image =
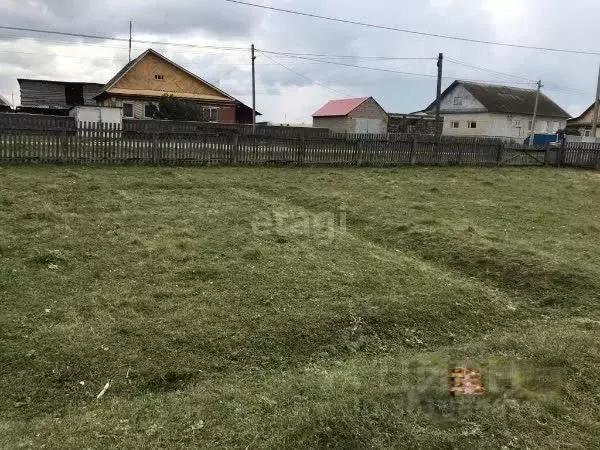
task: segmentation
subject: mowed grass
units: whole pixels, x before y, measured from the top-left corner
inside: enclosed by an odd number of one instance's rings
[[[176,447],[234,448],[383,447],[598,448],[600,444],[600,172],[541,169],[408,168],[395,170],[227,168],[194,169],[140,168],[0,167],[0,447],[97,448]],[[483,369],[486,395],[477,399],[452,399],[447,393],[447,370],[463,366]]]

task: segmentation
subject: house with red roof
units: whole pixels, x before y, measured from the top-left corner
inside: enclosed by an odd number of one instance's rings
[[[334,100],[330,101],[313,114],[313,127],[322,128],[327,128],[333,132],[340,133],[363,133],[378,134],[387,133],[388,129],[388,115],[386,112],[373,97],[364,97],[360,98]]]

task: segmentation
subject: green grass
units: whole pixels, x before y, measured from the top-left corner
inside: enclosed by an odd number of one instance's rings
[[[173,447],[237,448],[386,447],[595,448],[600,443],[600,173],[542,169],[409,168],[397,170],[216,168],[212,169],[0,167],[0,447],[96,448]],[[483,398],[455,400],[447,394],[447,369],[458,366],[481,367],[487,391]],[[346,228],[329,228],[328,221],[346,210]],[[95,398],[109,380],[111,385],[100,399]]]

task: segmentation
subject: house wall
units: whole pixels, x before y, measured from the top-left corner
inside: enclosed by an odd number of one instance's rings
[[[574,130],[578,131],[581,136],[586,137],[591,137],[591,133],[593,124],[594,109],[592,108],[584,114],[581,118],[569,120],[567,123],[567,128],[570,130]],[[600,128],[598,128],[596,136],[600,138]]]
[[[109,92],[113,89],[143,90],[148,91],[190,94],[205,95],[230,100],[218,91],[205,84],[183,71],[152,54],[149,54],[113,86]],[[164,78],[160,80],[155,80],[155,75],[160,75]]]
[[[76,122],[99,122],[122,125],[122,109],[118,108],[94,106],[79,106],[72,109],[69,115],[75,118]]]
[[[441,106],[441,112],[486,112],[487,110],[463,85],[457,85],[453,90],[449,92],[447,96],[443,98]]]
[[[387,133],[388,115],[386,112],[374,99],[370,98],[350,113],[349,116],[354,125],[353,130],[348,132],[357,132],[357,119],[370,119],[379,121],[376,128],[372,129],[369,129],[369,133],[376,134],[380,134]]]
[[[355,125],[354,124],[354,120],[347,116],[342,117],[317,117],[313,118],[313,127],[318,128],[326,128],[333,132],[338,133],[353,133]]]
[[[525,140],[530,134],[529,122],[533,120],[533,116],[512,115],[488,113],[443,113],[444,119],[443,134],[450,136],[484,136],[509,138],[519,140]],[[566,127],[566,120],[541,116],[536,119],[536,128],[535,132],[541,134],[553,134]],[[468,122],[476,122],[476,128],[468,128]],[[458,122],[459,128],[453,128],[453,122]]]
[[[101,106],[122,108],[124,103],[133,103],[134,119],[148,119],[145,115],[145,109],[146,105],[152,103],[156,104],[158,103],[157,99],[118,96],[109,96],[100,102]],[[229,124],[236,124],[236,110],[235,105],[231,104],[227,105],[221,105],[208,102],[197,102],[208,107],[218,108],[217,119],[218,123]]]
[[[218,122],[224,124],[236,124],[236,110],[235,106],[223,106],[219,108],[218,117]]]
[[[370,127],[368,132],[374,134],[387,133],[388,121],[388,115],[374,99],[369,99],[354,110],[348,116],[342,117],[313,117],[313,127],[318,128],[327,128],[336,133],[356,133],[360,119],[370,119]]]

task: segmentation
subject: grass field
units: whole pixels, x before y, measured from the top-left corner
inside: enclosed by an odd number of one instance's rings
[[[169,447],[296,448],[316,447],[599,448],[600,439],[600,173],[543,169],[410,168],[397,170],[213,168],[209,169],[0,167],[0,447],[97,448]],[[447,370],[459,366],[482,368],[487,392],[481,399],[451,399],[447,391]]]

